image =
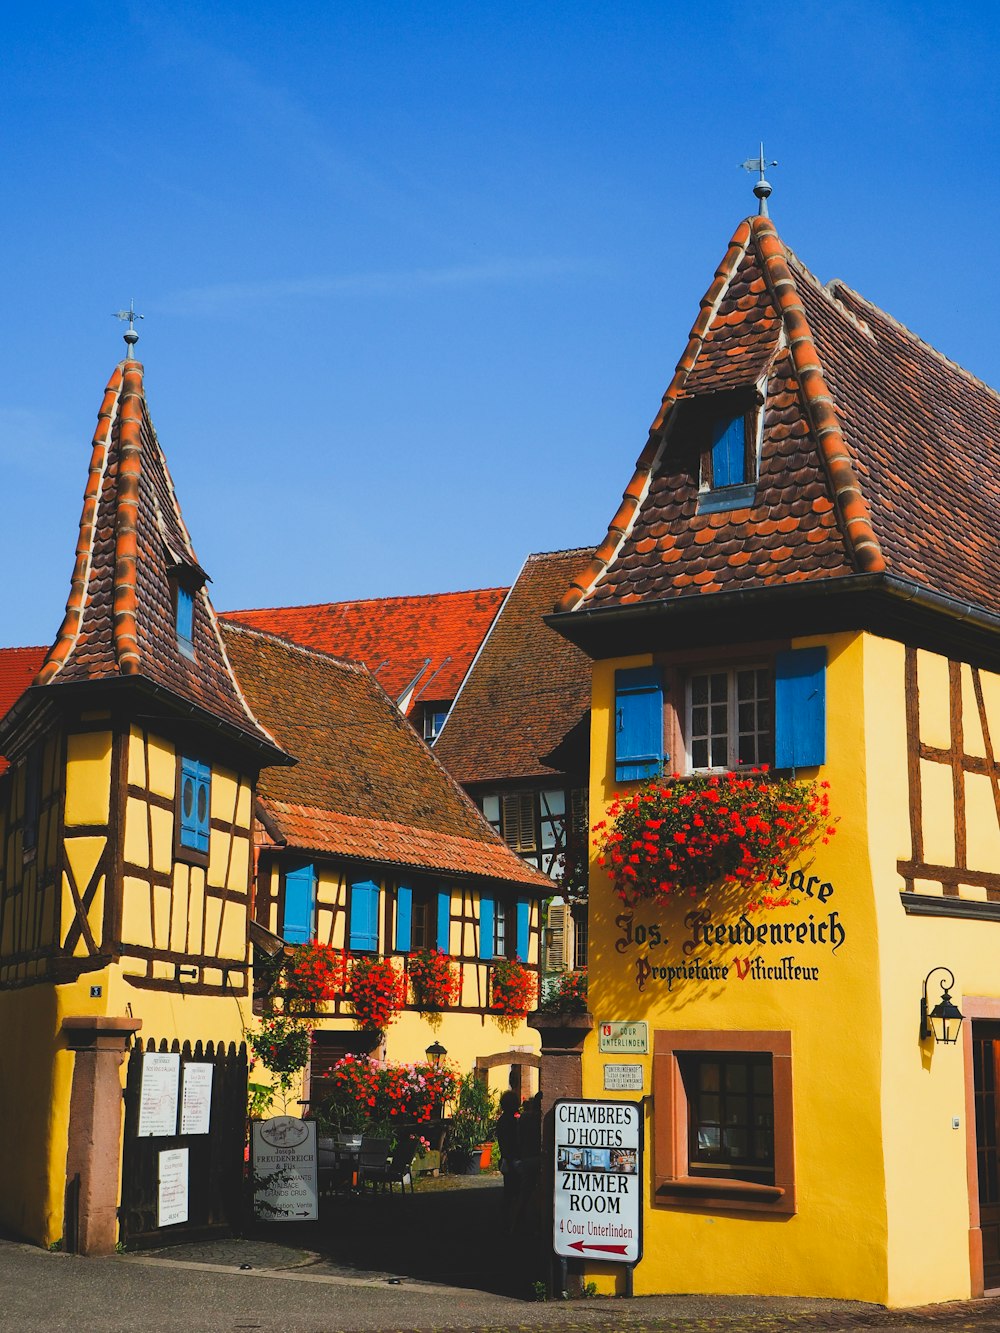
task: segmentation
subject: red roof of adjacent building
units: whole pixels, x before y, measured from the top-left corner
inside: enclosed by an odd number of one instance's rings
[[[393,700],[403,699],[404,711],[409,714],[418,701],[452,701],[508,590],[502,587],[477,590],[224,612],[222,618],[275,634],[302,645],[367,665]]]
[[[8,712],[31,684],[46,656],[48,649],[43,647],[0,648],[0,720]],[[7,760],[0,756],[0,774],[8,768]]]

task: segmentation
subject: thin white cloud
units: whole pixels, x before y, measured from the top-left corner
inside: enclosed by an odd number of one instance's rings
[[[147,307],[156,313],[183,317],[213,315],[221,312],[304,299],[319,301],[344,297],[360,298],[394,296],[430,289],[458,289],[489,285],[502,285],[551,280],[583,271],[587,266],[579,261],[552,258],[529,260],[495,260],[474,264],[391,272],[373,272],[207,285],[183,290]]]

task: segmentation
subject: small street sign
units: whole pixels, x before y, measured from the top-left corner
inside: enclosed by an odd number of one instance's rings
[[[621,1063],[607,1063],[603,1066],[604,1076],[604,1089],[611,1091],[643,1091],[643,1069],[641,1064]]]
[[[559,1257],[590,1258],[633,1265],[642,1257],[642,1107],[638,1102],[566,1099],[555,1102],[554,1171],[554,1251]]]
[[[605,1021],[598,1024],[599,1050],[604,1053],[615,1054],[648,1054],[649,1049],[648,1034],[648,1024],[644,1021]]]

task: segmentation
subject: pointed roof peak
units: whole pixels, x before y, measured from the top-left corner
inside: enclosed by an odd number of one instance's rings
[[[198,562],[182,516],[167,463],[148,412],[141,363],[127,358],[116,367],[106,387],[93,440],[70,591],[60,631],[34,681],[37,686],[138,678],[218,719],[228,729],[235,729],[256,748],[279,748],[251,712],[228,660],[215,613],[205,587],[208,578]],[[190,640],[178,633],[177,600],[183,596],[192,602]]]

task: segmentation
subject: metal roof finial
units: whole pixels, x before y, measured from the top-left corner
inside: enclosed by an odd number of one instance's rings
[[[755,159],[748,159],[741,165],[746,171],[759,171],[759,180],[754,184],[753,191],[759,202],[759,216],[768,216],[768,209],[767,200],[772,192],[771,184],[765,179],[765,167],[779,165],[775,159],[769,162],[765,159],[764,146],[761,141],[759,157]]]
[[[139,334],[135,331],[134,324],[136,319],[144,319],[143,315],[134,311],[134,299],[130,299],[130,309],[113,312],[113,316],[121,321],[129,320],[129,328],[123,335],[127,348],[127,355],[131,358],[135,345],[139,338]]]

